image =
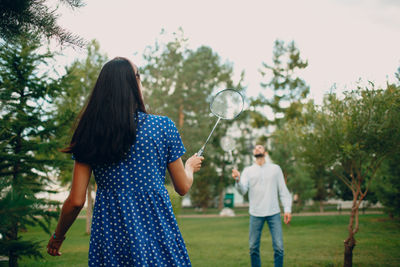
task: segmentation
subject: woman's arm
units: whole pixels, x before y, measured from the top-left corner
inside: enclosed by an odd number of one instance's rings
[[[182,196],[186,194],[192,186],[193,180],[193,173],[199,171],[201,167],[201,164],[204,158],[202,157],[198,157],[197,155],[193,155],[192,157],[187,160],[184,167],[181,157],[168,164],[167,167],[171,177],[176,192]]]
[[[62,208],[60,217],[54,235],[50,239],[47,248],[48,253],[53,256],[60,256],[61,254],[59,250],[64,239],[65,234],[73,223],[80,212],[85,203],[86,199],[86,192],[90,178],[92,170],[90,166],[86,164],[75,161],[73,174],[73,178],[72,185],[69,196],[64,203]]]

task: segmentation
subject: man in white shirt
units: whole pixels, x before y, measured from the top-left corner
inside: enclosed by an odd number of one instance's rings
[[[261,266],[261,262],[259,254],[260,240],[262,231],[265,221],[267,222],[270,230],[274,252],[274,267],[283,266],[283,259],[284,253],[282,231],[282,225],[280,215],[280,210],[278,194],[284,209],[284,220],[285,224],[289,224],[291,217],[291,212],[292,198],[286,186],[281,168],[278,165],[266,162],[265,158],[266,154],[265,149],[262,145],[256,145],[253,151],[256,160],[254,164],[244,169],[241,175],[237,169],[232,169],[232,176],[236,181],[235,187],[244,195],[249,190],[249,212],[250,216],[249,239],[249,243],[251,263],[252,267],[256,267]]]

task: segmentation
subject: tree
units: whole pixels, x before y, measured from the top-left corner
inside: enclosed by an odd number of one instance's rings
[[[341,180],[352,192],[353,203],[348,228],[348,236],[344,242],[344,266],[352,266],[352,260],[353,250],[356,244],[355,235],[359,229],[359,208],[361,203],[367,195],[370,185],[383,161],[400,148],[400,130],[398,126],[400,122],[400,89],[389,86],[385,89],[376,89],[372,84],[372,88],[363,89],[359,87],[354,91],[346,92],[342,100],[332,93],[325,98],[323,106],[310,109],[309,114],[313,119],[311,123],[298,129],[301,142],[303,146],[303,156],[310,165],[324,166],[335,174],[336,178]]]
[[[231,79],[233,70],[230,63],[222,63],[220,58],[210,47],[202,46],[195,50],[187,49],[187,39],[183,36],[182,29],[178,33],[174,33],[174,40],[164,44],[157,43],[152,47],[148,47],[144,54],[145,64],[140,70],[143,84],[145,101],[150,111],[154,113],[168,116],[176,123],[187,150],[187,155],[192,155],[200,149],[216,120],[209,110],[209,103],[213,94],[217,91],[224,88],[239,88],[238,84],[235,87]],[[216,146],[215,140],[225,132],[227,124],[221,122],[206,149],[207,163],[197,175],[190,194],[194,203],[204,207],[210,204],[216,193],[215,187],[219,180],[210,176],[216,173],[223,155],[215,149],[219,149],[219,142]],[[202,198],[207,197],[208,201],[197,201],[196,195],[203,194]],[[204,188],[200,188],[201,184],[209,184]],[[203,193],[206,188],[208,193]]]
[[[59,203],[39,196],[41,192],[54,193],[50,190],[46,189],[57,167],[61,165],[62,161],[57,160],[54,153],[59,144],[55,137],[59,126],[54,115],[54,107],[52,102],[62,89],[58,84],[57,80],[52,79],[43,69],[53,56],[50,52],[40,53],[36,50],[41,46],[37,39],[31,37],[27,38],[20,38],[18,43],[0,43],[0,96],[1,100],[0,109],[0,118],[1,122],[0,141],[1,152],[0,173],[1,178],[0,189],[0,231],[3,237],[0,241],[0,254],[9,256],[9,266],[18,266],[18,259],[22,256],[41,257],[39,242],[32,240],[25,240],[18,234],[29,225],[38,225],[49,234],[50,219],[58,216],[57,208]]]
[[[269,99],[262,95],[252,101],[251,105],[255,107],[261,106],[263,107],[267,106],[273,111],[273,119],[268,119],[264,114],[254,113],[254,124],[258,127],[273,125],[280,127],[284,122],[301,116],[302,106],[302,102],[307,96],[309,92],[309,87],[304,80],[298,76],[298,72],[304,69],[308,66],[308,62],[302,59],[299,50],[294,41],[286,45],[282,40],[276,40],[274,45],[273,58],[273,66],[263,62],[260,72],[263,77],[267,76],[270,71],[272,74],[269,81],[261,83],[261,87],[265,89],[272,89],[274,93],[273,97]]]
[[[269,98],[261,94],[250,102],[253,109],[252,115],[253,121],[252,125],[257,128],[267,128],[267,132],[273,133],[263,137],[258,141],[267,143],[270,147],[268,148],[272,160],[276,163],[281,166],[285,179],[288,184],[290,189],[296,194],[298,207],[306,200],[316,192],[312,189],[313,182],[308,175],[307,170],[295,156],[295,151],[297,144],[288,142],[293,139],[288,135],[286,123],[301,118],[304,105],[303,103],[309,92],[309,87],[304,80],[298,76],[298,72],[304,69],[308,66],[308,62],[302,59],[299,50],[294,41],[287,44],[280,40],[275,40],[272,62],[272,64],[263,63],[262,67],[260,71],[261,75],[269,79],[265,82],[261,83],[261,87],[265,89],[272,89],[273,93],[273,97]],[[268,113],[273,113],[269,117]]]
[[[57,112],[59,120],[66,122],[63,125],[59,135],[65,145],[69,144],[71,136],[71,130],[74,126],[74,122],[83,106],[90,92],[94,87],[101,69],[107,60],[107,56],[100,52],[100,45],[96,40],[92,40],[87,47],[87,57],[82,60],[75,60],[66,70],[66,74],[62,79],[61,83],[65,89],[57,99]],[[86,233],[90,234],[91,228],[92,213],[94,200],[93,199],[92,194],[95,184],[94,179],[90,179],[90,183],[88,184],[87,197],[86,222]],[[60,177],[61,183],[64,185],[70,185],[71,181],[73,165],[72,160],[68,160],[70,156],[69,154],[61,154],[57,155],[62,159],[66,160],[68,163],[61,168]]]
[[[18,36],[23,36],[29,33],[34,32],[47,39],[54,38],[61,44],[71,44],[81,46],[83,46],[83,40],[79,37],[69,32],[58,25],[57,24],[58,15],[56,13],[57,8],[53,10],[45,4],[47,0],[2,0],[0,3],[0,38],[1,38],[8,42],[14,41],[18,41]],[[84,5],[82,0],[59,0],[58,2],[67,6],[73,9],[81,7]]]
[[[319,156],[320,146],[308,147],[307,153],[310,157],[315,156],[311,161],[314,164],[310,164],[303,159],[304,150],[302,146],[302,142],[298,137],[299,134],[298,129],[308,127],[312,127],[312,119],[310,115],[303,111],[302,115],[297,118],[288,121],[272,135],[273,140],[272,145],[279,144],[273,151],[274,158],[278,158],[278,162],[283,166],[285,178],[286,176],[286,169],[293,179],[288,179],[288,185],[292,188],[295,195],[294,199],[296,204],[296,209],[301,209],[305,200],[312,199],[319,204],[320,212],[324,211],[323,206],[323,202],[334,195],[333,188],[335,184],[331,170],[324,165],[323,161],[320,161]],[[314,108],[314,103],[312,100],[304,104],[305,110]],[[276,157],[276,152],[281,154]]]

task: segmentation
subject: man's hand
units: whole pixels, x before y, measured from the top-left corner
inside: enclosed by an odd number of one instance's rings
[[[238,170],[234,169],[232,169],[232,177],[237,181],[241,180],[240,179],[240,174]]]
[[[292,215],[290,214],[292,213],[286,212],[288,213],[284,213],[284,222],[285,224],[289,224],[291,220]]]

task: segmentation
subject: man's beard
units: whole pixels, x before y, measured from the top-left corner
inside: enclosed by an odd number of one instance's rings
[[[260,158],[264,157],[264,153],[257,153],[259,154],[254,154],[254,157],[259,158]]]

